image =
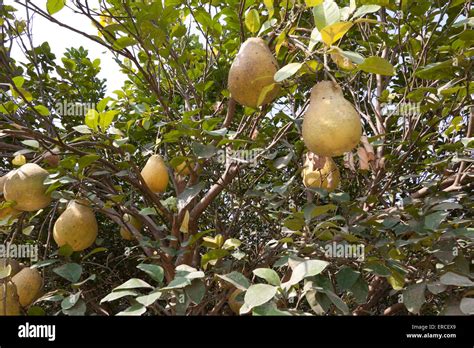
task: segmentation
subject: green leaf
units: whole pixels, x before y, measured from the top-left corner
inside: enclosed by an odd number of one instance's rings
[[[308,46],[308,50],[310,51],[314,50],[313,49],[317,43],[322,42],[322,39],[321,34],[317,27],[315,27],[312,31],[310,37],[310,42]]]
[[[121,285],[113,289],[113,291],[128,289],[145,288],[153,288],[151,285],[140,279],[136,278],[132,278]]]
[[[416,284],[408,285],[407,289],[403,293],[403,302],[406,307],[408,311],[414,314],[419,314],[422,306],[425,302],[425,295],[424,295],[426,287],[426,283],[420,283]]]
[[[83,169],[87,167],[96,161],[100,158],[100,156],[95,154],[90,154],[82,156],[78,161],[79,167],[81,169]]]
[[[243,314],[247,313],[253,308],[264,304],[271,300],[275,295],[277,291],[277,287],[266,284],[256,284],[250,286],[247,290],[244,297],[244,307],[243,305],[239,313]]]
[[[430,214],[424,217],[424,224],[425,228],[429,229],[434,231],[434,230],[438,229],[438,228],[441,223],[449,213],[444,211],[437,211],[435,212]]]
[[[263,0],[264,3],[267,9],[269,14],[268,17],[269,19],[273,17],[274,13],[274,0]]]
[[[363,5],[357,9],[353,16],[353,18],[356,18],[361,17],[367,14],[376,12],[382,7],[378,5]]]
[[[365,59],[363,63],[358,65],[358,68],[368,73],[370,73],[382,75],[393,76],[395,73],[394,67],[386,59],[376,56],[372,56]]]
[[[129,307],[123,311],[116,314],[116,316],[140,316],[146,312],[147,311],[146,307],[141,304],[137,303],[139,304],[135,304]]]
[[[24,77],[22,76],[15,76],[17,77],[13,77],[12,80],[15,86],[19,89],[21,89],[25,81]]]
[[[368,270],[370,272],[382,277],[388,277],[392,274],[391,273],[390,269],[378,261],[371,261],[373,262],[369,262],[365,265],[364,270]]]
[[[253,308],[252,313],[253,316],[289,316],[293,315],[291,313],[287,311],[283,311],[277,308],[276,304],[272,301],[264,304],[260,306]]]
[[[129,46],[133,45],[137,44],[136,43],[135,39],[125,36],[126,37],[121,37],[116,40],[113,44],[113,48],[117,50],[121,50]]]
[[[337,22],[340,20],[340,12],[339,8],[335,2],[331,0],[332,1],[325,1],[321,4],[317,6],[313,7],[313,14],[316,26],[320,30],[327,26]]]
[[[162,293],[160,290],[155,290],[150,293],[149,294],[137,297],[136,296],[136,301],[143,305],[147,307],[153,304],[157,300],[161,297]]]
[[[70,257],[74,252],[73,248],[70,245],[66,244],[62,246],[58,249],[58,255],[66,257]]]
[[[201,265],[204,269],[206,267],[208,263],[214,260],[218,260],[230,254],[227,250],[220,249],[216,249],[210,251],[202,256],[201,261]]]
[[[253,269],[253,273],[260,278],[264,279],[270,284],[275,286],[279,286],[281,284],[280,279],[277,273],[273,270],[269,268],[258,268],[254,270]]]
[[[250,32],[255,33],[260,29],[260,20],[258,11],[255,9],[250,9],[252,10],[248,11],[245,17],[245,24],[247,28],[248,28]]]
[[[71,287],[74,288],[78,288],[89,281],[95,281],[97,277],[95,276],[97,275],[93,274],[89,276],[89,277],[82,281],[77,283],[72,284]]]
[[[184,288],[192,284],[192,279],[190,279],[183,277],[177,277],[171,281],[167,286],[160,289],[162,291],[167,291],[171,290],[180,289]]]
[[[33,148],[38,149],[39,147],[40,146],[38,141],[34,140],[25,140],[20,142],[25,145]]]
[[[316,206],[311,212],[311,218],[313,218],[327,213],[331,211],[335,211],[337,208],[337,206],[333,204],[326,204],[328,205]]]
[[[415,76],[424,79],[433,80],[442,78],[449,77],[453,69],[453,60],[446,60],[448,61],[432,63],[420,68],[416,70]]]
[[[309,277],[314,276],[321,273],[329,264],[328,262],[320,260],[305,260],[307,261],[300,262],[294,269],[291,276],[290,280],[284,284],[291,286],[298,283],[305,278]]]
[[[82,299],[79,299],[77,303],[71,308],[67,309],[63,309],[62,311],[65,315],[72,316],[84,316],[85,313],[87,309],[87,307],[85,303]]]
[[[369,289],[367,282],[361,277],[360,276],[351,288],[350,291],[353,295],[357,303],[360,304],[366,303]]]
[[[246,277],[242,274],[236,271],[234,271],[230,273],[225,275],[221,275],[217,274],[217,276],[225,281],[230,283],[240,290],[245,291],[250,285],[250,283]]]
[[[105,131],[112,123],[116,115],[120,113],[119,112],[118,110],[108,110],[110,111],[102,112],[99,115],[99,125],[102,131]]]
[[[137,268],[143,271],[149,275],[152,279],[159,283],[163,282],[164,276],[164,271],[162,267],[158,265],[150,264],[146,264],[142,263],[137,266]]]
[[[392,275],[391,276],[387,278],[387,280],[394,290],[400,290],[404,288],[405,282],[404,276],[398,272],[394,271],[392,271]]]
[[[51,114],[50,113],[48,109],[43,105],[38,105],[34,106],[34,108],[39,114],[43,116],[47,116]]]
[[[352,61],[353,63],[358,64],[362,64],[365,59],[363,56],[358,53],[350,51],[346,51],[342,50],[340,51],[342,55]]]
[[[155,208],[151,207],[147,207],[140,210],[139,214],[145,216],[153,215],[157,215],[157,212]]]
[[[276,72],[274,76],[274,81],[279,82],[283,81],[292,76],[301,68],[303,64],[301,63],[290,63],[280,69]]]
[[[469,279],[468,277],[454,273],[455,272],[448,272],[446,273],[440,277],[440,282],[445,285],[462,286],[470,287],[474,286],[474,282]]]
[[[304,221],[303,217],[297,216],[293,216],[288,218],[283,221],[283,225],[289,229],[293,231],[298,231],[302,229],[305,225],[305,219]]]
[[[183,192],[179,194],[177,198],[178,200],[178,209],[181,210],[189,204],[192,200],[194,198],[203,190],[205,186],[205,182],[199,182],[199,183],[191,187],[187,187]]]
[[[99,114],[96,110],[92,109],[89,109],[85,116],[85,123],[87,126],[95,131],[97,131],[99,122]]]
[[[108,103],[111,99],[110,97],[106,97],[100,101],[99,102],[96,107],[97,111],[99,112],[103,112],[105,109]]]
[[[56,13],[62,9],[65,5],[65,0],[48,0],[47,3],[47,10],[50,15],[52,15],[55,13]]]
[[[222,249],[228,250],[232,250],[237,248],[242,244],[240,240],[233,238],[228,238],[224,243],[222,247]]]
[[[325,1],[323,0],[305,0],[306,6],[308,7],[312,7],[317,6],[323,3]]]
[[[75,283],[80,279],[82,272],[82,268],[83,267],[78,264],[74,263],[68,263],[54,269],[53,268],[53,272],[71,282],[71,283]]]
[[[39,268],[46,267],[53,264],[58,262],[58,260],[48,259],[50,260],[46,260],[40,261],[31,266],[31,268]]]
[[[349,267],[344,267],[338,271],[336,275],[336,279],[339,289],[344,291],[350,289],[356,282],[360,275],[360,272],[358,272]]]
[[[198,143],[193,143],[192,147],[193,151],[193,152],[199,159],[203,158],[208,159],[206,158],[210,158],[216,154],[218,150],[215,146],[211,145],[205,145]]]
[[[75,306],[78,301],[80,298],[81,292],[76,292],[78,293],[72,294],[64,299],[61,304],[61,308],[64,309],[69,309]]]
[[[106,296],[102,299],[101,299],[100,303],[107,302],[111,302],[124,297],[127,296],[134,296],[134,297],[138,295],[138,293],[132,290],[122,290],[120,291],[114,291]]]
[[[206,287],[203,281],[198,279],[194,279],[196,280],[193,280],[191,285],[185,288],[185,292],[194,304],[197,304],[202,303],[201,302],[204,297],[206,293]]]
[[[81,125],[73,127],[73,129],[82,134],[91,134],[91,130],[88,126],[84,125]]]
[[[322,40],[326,45],[330,46],[337,41],[342,38],[345,33],[352,27],[353,23],[349,22],[337,22],[325,27],[320,31]]]

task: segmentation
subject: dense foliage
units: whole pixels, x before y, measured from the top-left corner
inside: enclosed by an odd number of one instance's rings
[[[47,6],[28,1],[2,6],[0,57],[0,174],[5,174],[25,161],[38,163],[51,173],[46,181],[54,200],[46,209],[0,220],[0,242],[39,245],[40,259],[36,264],[44,275],[44,295],[25,311],[30,314],[113,315],[232,314],[227,302],[236,287],[242,291],[237,300],[245,302],[239,313],[256,315],[419,314],[474,314],[473,230],[473,119],[472,100],[473,12],[470,1],[342,0],[225,0],[103,1],[95,8],[83,0],[47,1]],[[357,149],[335,159],[341,173],[341,185],[334,191],[304,188],[301,177],[306,151],[301,135],[301,126],[312,86],[320,80],[335,80],[360,114],[363,124],[363,136]],[[274,77],[282,87],[277,100],[258,109],[244,108],[231,99],[227,86],[228,70],[242,42],[255,35],[265,39],[281,68]],[[56,58],[47,42],[31,48],[32,14],[59,24],[58,30],[74,30],[112,52],[127,78],[122,88],[106,96],[104,81],[97,77],[102,62],[89,59],[87,48],[73,48]],[[66,246],[58,248],[51,236],[53,224],[69,200],[80,197],[89,201],[99,221],[99,236],[94,246],[80,253]],[[140,170],[152,153],[160,154],[168,164],[171,182],[164,194],[153,194],[141,181]],[[73,9],[83,25],[94,25],[98,35],[89,35],[78,26],[58,20],[64,5]],[[14,41],[25,51],[26,62],[16,61],[9,53]],[[145,226],[139,230],[122,219],[125,212],[137,218]],[[135,238],[130,241],[122,239],[119,230],[125,223]],[[184,161],[193,165],[189,175],[180,174],[176,169]],[[14,8],[28,8],[26,19],[18,16]],[[231,154],[245,154],[245,160],[233,160]],[[59,164],[51,163],[51,155],[59,155]],[[70,106],[77,104],[87,105],[91,110]]]

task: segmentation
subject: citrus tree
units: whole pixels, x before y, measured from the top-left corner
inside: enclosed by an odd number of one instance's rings
[[[473,117],[472,98],[473,12],[470,1],[340,0],[230,0],[98,1],[48,1],[44,4],[25,1],[2,5],[0,60],[0,146],[3,201],[0,206],[0,238],[5,244],[37,246],[40,259],[15,267],[7,262],[0,269],[4,294],[17,290],[22,314],[108,315],[308,315],[470,314],[474,313],[472,258]],[[126,79],[121,88],[106,94],[106,82],[98,77],[102,61],[90,59],[87,47],[71,47],[59,58],[52,53],[48,42],[33,46],[34,16],[41,17],[101,45],[113,55]],[[41,272],[42,291],[34,287],[34,294],[22,295],[23,282],[14,277],[21,268]],[[75,11],[79,25],[59,20],[66,6]],[[19,61],[10,54],[13,43],[22,49],[26,59]],[[94,36],[80,26],[95,27]]]

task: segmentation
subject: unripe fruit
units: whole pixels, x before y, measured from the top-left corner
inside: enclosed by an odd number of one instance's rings
[[[278,64],[267,45],[265,41],[259,38],[248,38],[242,45],[229,71],[228,82],[228,87],[232,97],[241,105],[257,108],[259,106],[267,104],[274,100],[278,94],[280,89],[279,85],[274,81],[274,76],[278,69]]]
[[[168,171],[165,163],[161,156],[157,155],[152,155],[148,160],[141,172],[141,174],[146,184],[152,192],[159,193],[163,192],[166,190],[169,180]]]
[[[131,224],[138,230],[142,229],[142,224],[140,220],[139,220],[135,217],[131,215],[126,213],[123,217],[124,222],[126,222]],[[121,227],[120,229],[120,233],[123,239],[128,240],[132,240],[135,238],[131,231],[127,228],[125,227]]]
[[[315,155],[308,154],[302,173],[303,181],[305,187],[316,188],[323,188],[329,191],[332,191],[338,187],[340,180],[340,174],[335,162],[329,157],[319,157]]]
[[[46,194],[47,186],[43,184],[49,173],[36,164],[28,163],[9,174],[4,184],[4,192],[5,200],[16,201],[15,209],[23,211],[34,211],[47,207],[51,201],[50,194]]]
[[[51,149],[53,150],[48,150],[44,152],[43,157],[43,161],[47,163],[50,167],[56,168],[59,164],[60,160],[60,156],[58,155],[59,151],[59,149]]]
[[[322,81],[314,86],[311,93],[311,98],[309,107],[304,117],[302,128],[303,139],[307,148],[312,152],[321,156],[332,157],[341,155],[352,150],[358,143],[360,139],[362,131],[361,123],[359,115],[350,102],[345,99],[339,86],[331,81]]]
[[[71,201],[63,213],[59,217],[55,223],[53,231],[53,237],[59,247],[67,244],[71,246],[74,251],[81,251],[91,246],[97,238],[98,230],[98,224],[93,210],[83,201]]]
[[[194,171],[196,167],[196,163],[186,160],[179,164],[175,169],[175,171],[178,175],[183,176],[187,176],[191,175],[193,169]],[[198,167],[197,173],[200,174],[201,170],[201,167]]]
[[[7,282],[4,280],[0,280],[0,316],[16,316],[20,315],[20,304],[18,296],[16,287],[11,281]]]
[[[40,292],[42,286],[43,280],[40,273],[37,269],[28,268],[24,268],[17,274],[12,278],[12,282],[15,284],[21,307],[26,307],[30,305],[38,296]]]

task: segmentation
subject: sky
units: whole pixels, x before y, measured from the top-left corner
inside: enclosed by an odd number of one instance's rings
[[[114,60],[113,55],[100,45],[82,36],[53,23],[38,15],[33,15],[33,44],[37,46],[46,41],[49,43],[52,51],[56,56],[56,62],[62,66],[61,58],[66,50],[66,48],[82,46],[89,51],[89,57],[92,61],[98,57],[101,61],[101,71],[99,75],[100,78],[106,79],[107,89],[106,95],[110,95],[115,90],[121,88],[126,76],[120,72],[120,68]],[[84,16],[74,13],[69,7],[65,7],[53,16],[60,21],[89,34],[97,35],[97,30],[89,20],[84,20]],[[26,10],[23,6],[11,0],[6,0],[4,5],[11,5],[17,8],[16,17],[19,19],[26,19]],[[26,62],[25,56],[19,44],[15,43],[12,49],[12,58],[18,61]],[[46,0],[32,1],[42,8],[46,9]],[[87,0],[91,8],[98,8],[98,0]],[[22,0],[21,3],[26,3]]]

